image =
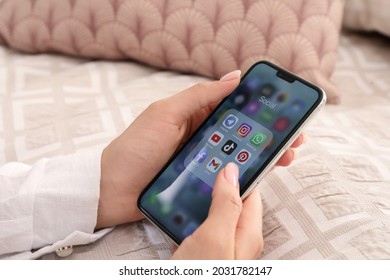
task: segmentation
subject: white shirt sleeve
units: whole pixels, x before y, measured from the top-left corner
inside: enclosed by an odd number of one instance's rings
[[[8,163],[0,168],[0,258],[10,258],[25,259],[36,258],[64,246],[84,244],[92,242],[99,238],[112,229],[106,229],[94,233],[97,217],[97,213],[100,190],[100,168],[101,150],[97,151],[86,152],[50,159],[41,159],[32,166],[20,163]]]

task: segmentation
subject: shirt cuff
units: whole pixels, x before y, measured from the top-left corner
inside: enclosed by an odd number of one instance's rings
[[[42,177],[40,182],[36,185],[33,209],[33,236],[32,249],[40,248],[64,239],[75,232],[89,234],[93,234],[96,225],[100,188],[100,174],[101,158],[102,150],[83,152],[46,160]]]

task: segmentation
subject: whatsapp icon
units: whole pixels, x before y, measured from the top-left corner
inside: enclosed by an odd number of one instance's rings
[[[255,146],[258,147],[266,140],[267,136],[265,134],[258,132],[260,133],[257,133],[251,138],[250,143]]]

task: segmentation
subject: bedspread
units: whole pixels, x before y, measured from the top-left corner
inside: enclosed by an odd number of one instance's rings
[[[277,168],[270,172],[260,185],[263,204],[264,235],[265,245],[261,259],[390,259],[390,66],[389,39],[374,35],[359,35],[352,33],[343,33],[335,73],[333,78],[341,91],[342,100],[340,105],[328,105],[307,129],[308,141],[299,150],[300,157],[288,168]],[[134,118],[153,101],[173,94],[195,83],[206,80],[200,77],[159,70],[129,61],[120,62],[94,61],[49,54],[29,55],[18,53],[0,46],[0,162],[17,161],[31,163],[39,158],[66,154],[105,145],[128,126]],[[171,251],[170,241],[146,220],[136,223],[119,226],[104,238],[92,244],[76,247],[68,259],[148,259],[169,258]],[[57,258],[56,254],[48,254],[43,259]]]

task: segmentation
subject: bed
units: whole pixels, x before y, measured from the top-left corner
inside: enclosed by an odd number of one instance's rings
[[[343,30],[338,50],[336,67],[332,78],[341,93],[340,105],[328,105],[307,129],[308,140],[299,150],[300,157],[288,168],[275,168],[260,184],[263,206],[264,233],[265,247],[260,259],[390,259],[390,51],[390,38],[373,33],[363,34]],[[128,126],[151,102],[171,95],[196,83],[207,80],[203,77],[162,70],[132,61],[92,60],[54,54],[24,54],[0,45],[0,164],[14,160],[31,164],[41,157],[52,157],[105,146]],[[73,253],[65,259],[166,259],[170,257],[172,245],[169,240],[147,221],[118,226],[103,238],[91,244],[73,247]],[[55,259],[60,257],[51,252],[40,259]]]

